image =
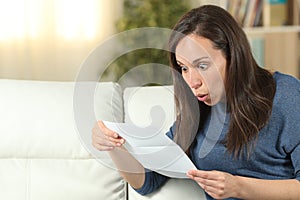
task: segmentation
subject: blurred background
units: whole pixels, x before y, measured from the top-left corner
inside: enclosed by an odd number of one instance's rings
[[[171,28],[174,24],[180,15],[187,11],[191,6],[190,1],[172,0],[153,0],[149,1],[137,0],[0,0],[0,78],[48,80],[70,81],[75,80],[81,64],[91,51],[115,33],[134,28],[149,26],[167,27]],[[123,61],[119,61],[124,67],[110,67],[112,72],[106,71],[105,74],[121,74],[127,71],[126,64],[135,65],[132,60],[132,55],[128,55]],[[166,57],[160,56],[160,54],[153,51],[152,62],[156,62],[160,59],[167,63]],[[140,59],[145,55],[145,51],[141,51],[136,54]],[[140,64],[149,62],[140,60],[135,63]]]
[[[257,19],[256,24],[248,24],[244,27],[252,38],[259,38],[254,43],[258,60],[263,66],[268,61],[266,48],[274,49],[267,44],[273,44],[281,35],[270,41],[264,37],[270,33],[293,33],[292,47],[288,47],[292,53],[288,53],[291,57],[286,58],[281,65],[292,65],[294,71],[287,71],[295,76],[299,76],[299,11],[298,0],[286,0],[289,11],[285,7],[286,17],[292,8],[294,17],[297,21],[273,26],[286,26],[288,29],[270,29],[266,30],[261,15],[264,5],[262,0],[213,0],[209,1],[193,0],[0,0],[0,78],[13,79],[47,80],[56,81],[74,81],[79,71],[81,64],[96,47],[115,34],[123,31],[141,27],[155,27],[172,28],[179,17],[191,8],[204,4],[216,4],[229,10],[232,14],[237,13],[245,18],[250,7],[255,1]],[[127,53],[120,57],[108,66],[102,77],[103,81],[116,81],[133,66],[142,65],[148,63],[155,63],[168,64],[166,51],[152,49],[145,49]],[[262,26],[262,29],[249,29],[249,27]],[[276,12],[282,13],[282,9]],[[281,51],[286,52],[286,48]],[[293,63],[288,62],[292,59]]]

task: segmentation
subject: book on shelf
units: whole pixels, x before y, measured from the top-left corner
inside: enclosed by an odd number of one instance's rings
[[[212,4],[217,5],[226,9],[236,20],[242,27],[271,26],[296,25],[300,25],[300,0],[197,0],[201,5],[208,4]]]
[[[248,0],[232,0],[227,2],[226,7],[227,11],[233,16],[240,25],[243,25],[245,18],[245,14],[247,10],[248,2]]]
[[[300,25],[300,11],[299,13],[300,5],[300,0],[288,0],[287,15],[287,25]]]
[[[262,18],[263,0],[231,0],[233,1],[228,1],[227,5],[227,9],[236,20],[241,26],[246,27],[261,26],[262,24]]]
[[[287,25],[288,23],[288,0],[266,0],[264,1],[263,18],[263,25],[266,26],[278,26]]]
[[[265,0],[263,12],[263,22],[264,26],[273,26],[294,25],[299,25],[300,19],[300,11],[299,13],[300,5],[300,1],[298,0]]]

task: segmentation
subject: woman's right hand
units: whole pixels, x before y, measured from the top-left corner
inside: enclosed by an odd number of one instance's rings
[[[102,121],[98,121],[95,125],[92,130],[92,143],[93,147],[101,151],[108,151],[112,150],[116,147],[121,147],[125,142],[126,141],[115,132],[107,128]]]
[[[141,188],[145,180],[145,170],[143,166],[124,148],[117,148],[122,147],[125,142],[124,138],[120,137],[117,133],[107,128],[102,121],[98,121],[95,125],[92,130],[92,145],[97,149],[101,151],[109,151],[109,154],[113,161],[115,165],[118,169],[122,177],[134,188]],[[111,151],[111,150],[115,149],[115,151]]]

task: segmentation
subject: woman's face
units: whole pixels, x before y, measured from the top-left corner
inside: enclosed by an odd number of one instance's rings
[[[176,48],[176,52],[175,52],[178,65],[181,67],[183,77],[186,82],[192,90],[194,94],[198,100],[203,102],[207,105],[211,106],[216,104],[221,101],[225,101],[225,90],[224,84],[226,73],[226,60],[221,50],[213,48],[213,43],[208,39],[199,36],[194,34],[190,34],[181,39]]]

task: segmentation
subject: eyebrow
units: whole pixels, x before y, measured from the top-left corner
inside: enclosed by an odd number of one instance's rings
[[[199,61],[210,58],[207,56],[203,56],[205,57],[201,57],[197,59],[196,59],[191,63],[194,65],[195,65],[199,63]]]
[[[184,64],[177,60],[176,61],[178,65],[183,65],[184,65]]]
[[[208,56],[203,56],[205,57],[201,57],[196,59],[192,62],[192,65],[195,65],[201,61],[201,60],[209,58]],[[185,65],[183,63],[177,60],[176,61],[178,65]]]

